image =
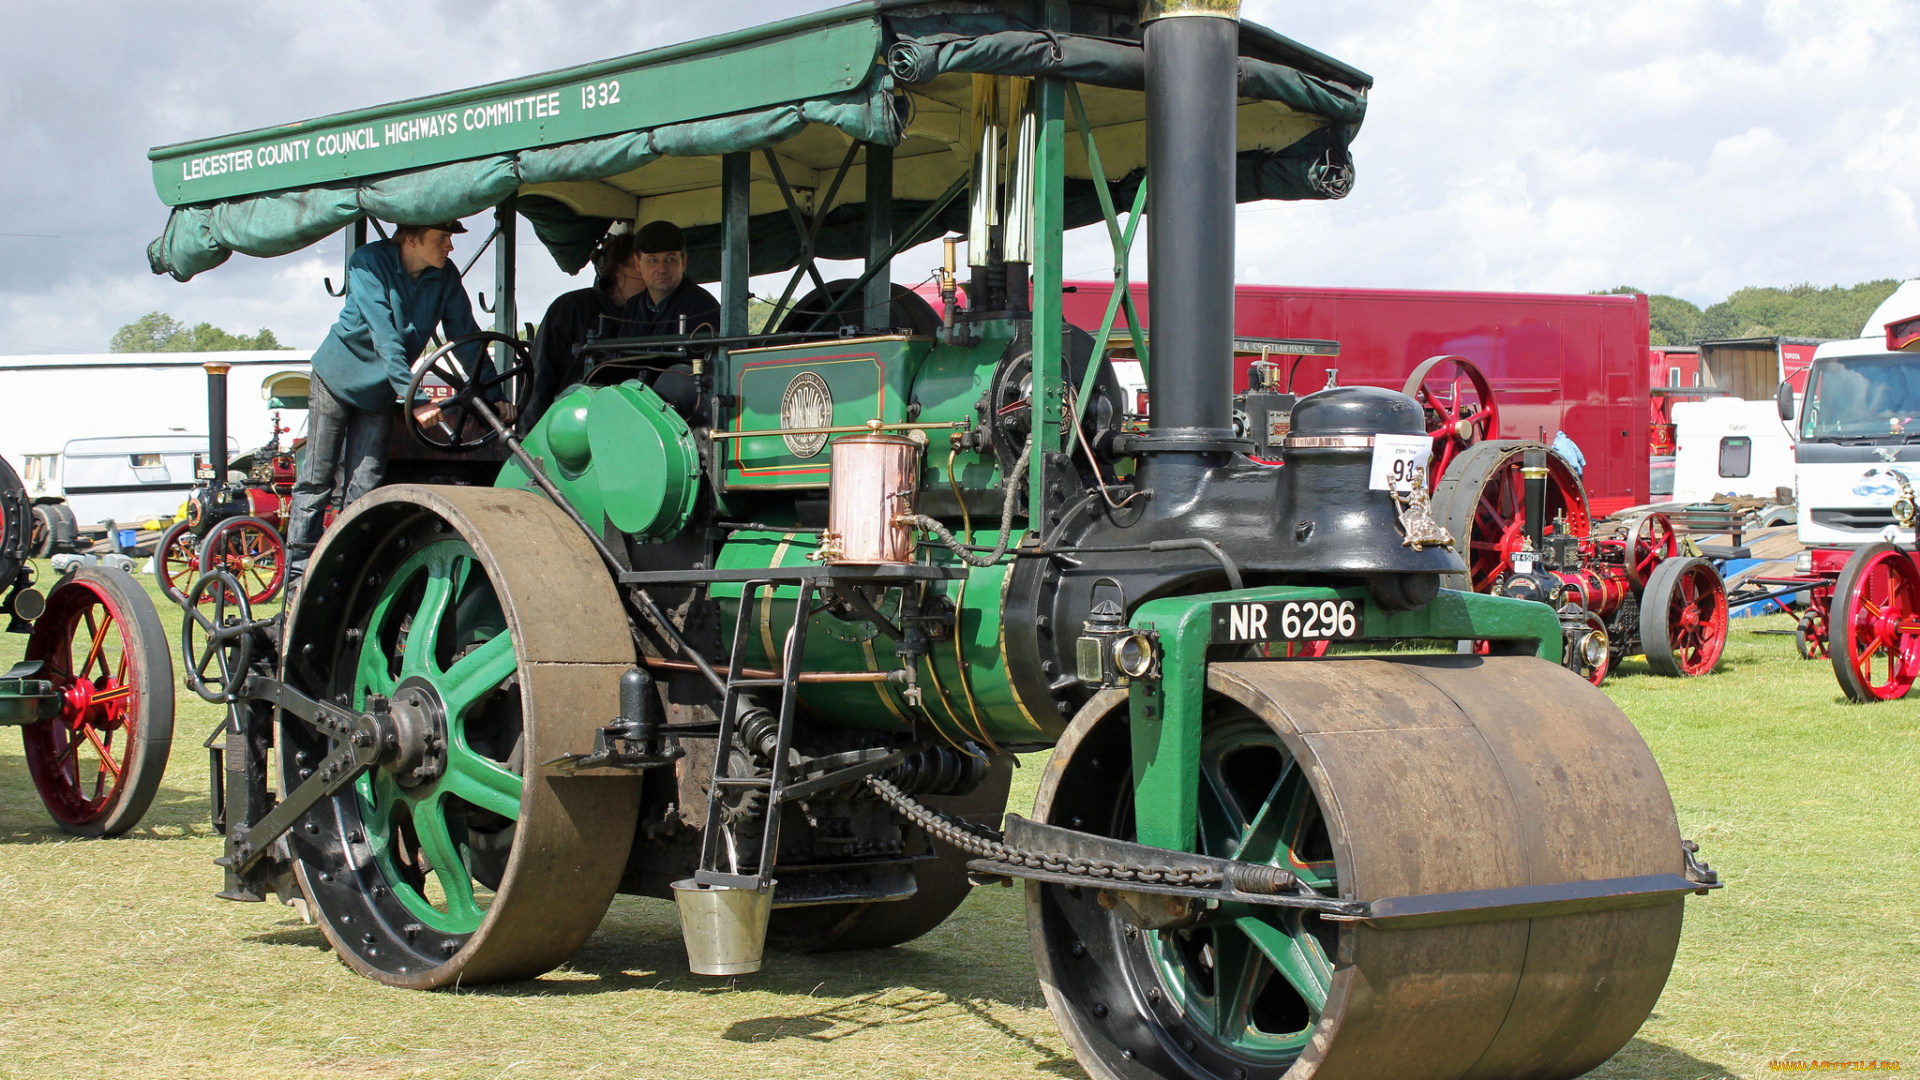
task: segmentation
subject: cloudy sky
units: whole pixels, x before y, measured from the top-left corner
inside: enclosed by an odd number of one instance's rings
[[[1581,292],[1625,283],[1707,304],[1743,285],[1835,284],[1920,275],[1920,72],[1920,5],[1908,0],[1502,0],[1357,0],[1323,5],[1247,0],[1246,15],[1371,72],[1378,80],[1355,152],[1360,174],[1352,196],[1336,204],[1262,204],[1242,209],[1237,259],[1241,281],[1288,284]],[[269,0],[157,5],[133,0],[7,0],[7,60],[0,68],[0,125],[7,149],[0,190],[0,353],[102,352],[115,328],[153,309],[243,333],[270,326],[287,344],[314,347],[337,312],[320,279],[340,272],[337,240],[271,261],[239,257],[185,285],[149,274],[143,252],[167,217],[151,186],[146,148],[496,80],[682,41],[827,5],[806,0],[565,1],[339,0],[325,6]],[[540,257],[523,256],[521,309],[536,312],[558,291],[579,286]],[[1102,274],[1105,238],[1085,231],[1069,240],[1070,276]],[[909,253],[895,276],[915,280],[930,255]],[[483,263],[471,283],[489,288]]]

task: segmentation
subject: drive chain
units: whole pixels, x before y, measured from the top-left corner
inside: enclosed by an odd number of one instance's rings
[[[1202,867],[1130,865],[1056,852],[1036,852],[1009,846],[1001,832],[936,811],[915,801],[890,782],[875,776],[868,776],[867,784],[896,810],[926,831],[928,835],[973,856],[1008,865],[1100,880],[1124,881],[1181,886],[1213,886],[1223,881],[1221,873]]]

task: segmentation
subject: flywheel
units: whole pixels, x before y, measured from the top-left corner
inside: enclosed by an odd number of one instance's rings
[[[288,835],[300,885],[328,939],[350,967],[385,984],[421,989],[534,977],[568,959],[597,927],[616,889],[635,827],[641,782],[635,775],[558,775],[539,763],[592,745],[595,729],[618,713],[617,679],[635,660],[627,622],[609,576],[587,540],[560,510],[536,494],[519,490],[398,485],[377,490],[351,506],[316,549],[287,634],[282,679],[308,695],[360,710],[385,706],[393,717],[401,752],[316,808]],[[294,789],[329,751],[329,740],[290,715],[280,722],[281,791]]]
[[[1043,990],[1062,1032],[1089,1073],[1102,1080],[1152,1078],[1461,1080],[1468,1077],[1572,1078],[1617,1053],[1649,1016],[1673,964],[1681,925],[1682,904],[1395,929],[1288,908],[1224,904],[1160,929],[1143,929],[1097,888],[1027,883],[1028,921]],[[1647,747],[1625,716],[1580,676],[1533,657],[1331,658],[1312,663],[1233,662],[1212,665],[1198,758],[1198,852],[1284,868],[1325,895],[1359,900],[1682,872],[1684,859],[1670,796]],[[1131,746],[1123,695],[1096,697],[1072,724],[1041,779],[1036,819],[1123,840],[1134,836]]]

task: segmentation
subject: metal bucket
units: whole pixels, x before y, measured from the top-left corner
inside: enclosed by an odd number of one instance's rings
[[[757,972],[761,968],[774,884],[760,890],[704,886],[689,878],[672,883],[691,972],[698,975],[725,976]]]

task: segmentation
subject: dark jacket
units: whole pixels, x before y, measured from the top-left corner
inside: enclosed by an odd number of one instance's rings
[[[617,335],[624,337],[650,337],[682,334],[681,317],[685,316],[685,334],[718,334],[720,321],[720,305],[712,295],[689,278],[683,278],[679,286],[657,305],[652,303],[650,293],[643,289],[626,303]]]
[[[478,331],[459,273],[453,266],[424,268],[417,278],[404,271],[398,245],[382,240],[358,248],[348,261],[346,299],[341,315],[311,359],[312,370],[338,399],[365,411],[391,410],[408,385],[412,361],[420,356],[438,327],[443,327],[449,339]],[[478,346],[463,349],[460,358],[467,371],[472,371]]]
[[[621,309],[599,285],[563,294],[553,301],[542,320],[531,347],[532,380],[526,405],[518,425],[521,432],[529,431],[566,387],[582,380],[585,373],[585,358],[575,355],[575,348],[590,338],[624,336],[620,321]]]

